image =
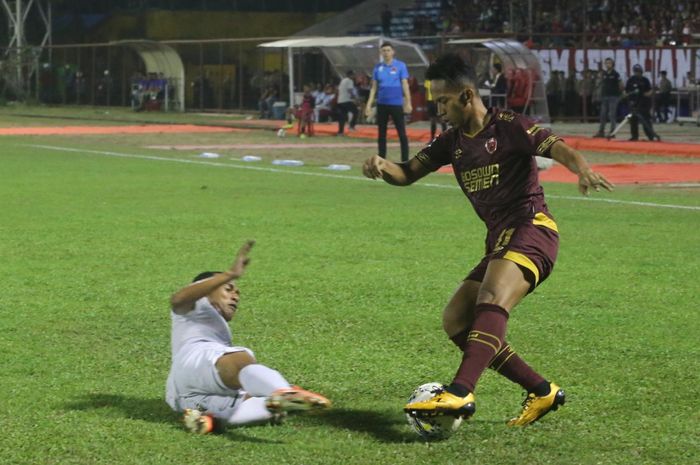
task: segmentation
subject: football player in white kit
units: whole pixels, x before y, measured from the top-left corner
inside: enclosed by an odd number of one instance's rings
[[[238,426],[263,423],[276,423],[290,411],[330,408],[330,401],[323,396],[291,385],[279,372],[257,362],[252,351],[248,348],[233,346],[231,332],[228,324],[238,309],[240,292],[234,280],[241,277],[250,261],[248,255],[255,241],[249,241],[242,246],[229,270],[221,272],[204,272],[197,276],[192,283],[173,294],[171,298],[171,318],[172,322],[171,341],[172,363],[166,386],[166,401],[173,410],[184,413],[184,425],[190,431],[201,434],[209,433],[227,424]]]

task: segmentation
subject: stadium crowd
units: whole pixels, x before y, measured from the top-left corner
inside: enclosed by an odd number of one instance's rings
[[[691,43],[693,33],[700,32],[700,1],[677,1],[667,0],[651,1],[591,0],[585,3],[572,0],[557,0],[553,2],[542,0],[533,0],[532,37],[530,45],[538,47],[567,47],[580,45],[580,33],[587,32],[587,45],[615,47],[632,47],[640,45],[673,46]],[[440,29],[450,36],[466,33],[528,33],[529,17],[528,2],[514,2],[503,0],[444,0]]]
[[[77,67],[69,65],[52,68],[47,65],[42,68],[40,77],[41,87],[40,100],[45,103],[77,104],[94,102],[99,105],[121,104],[122,99],[119,93],[122,86],[118,76],[113,76],[107,68],[94,81],[94,90],[90,88],[93,79],[87,79]],[[550,116],[556,120],[598,117],[601,105],[602,69],[588,69],[581,72],[552,70],[548,75],[545,86]],[[134,111],[156,111],[164,109],[166,91],[172,101],[177,83],[155,73],[135,72],[128,81],[126,104],[130,104]],[[262,119],[282,119],[289,116],[287,104],[288,75],[277,71],[261,73],[251,79],[252,98],[257,98],[258,117]],[[348,112],[342,113],[338,104],[340,78],[336,78],[323,82],[306,82],[313,99],[312,122],[333,122],[348,121]],[[660,70],[654,82],[656,88],[653,103],[653,122],[661,123],[672,122],[678,110],[688,114],[687,101],[682,99],[680,108],[676,109],[670,93],[678,89],[667,79],[665,70]],[[491,88],[493,98],[490,103],[500,107],[518,109],[517,76],[507,72],[500,73],[493,69],[489,76],[484,76],[481,84]],[[194,78],[190,83],[193,107],[214,108],[217,104],[215,87],[207,77]],[[363,109],[368,97],[371,78],[365,72],[356,72],[352,77],[353,87],[350,99],[355,107]],[[409,77],[409,83],[412,95],[425,94],[425,88],[413,77]],[[361,113],[355,117],[356,123],[370,123],[374,120]],[[223,103],[229,107],[234,104],[229,94],[224,93]],[[689,86],[696,82],[690,74],[682,80]],[[501,89],[495,88],[499,73],[502,80]],[[625,115],[626,104],[624,100],[619,111]],[[276,103],[283,106],[278,113],[274,111]],[[424,119],[419,115],[413,115],[419,119]],[[295,111],[300,108],[290,108]]]
[[[545,88],[550,116],[553,120],[568,120],[582,118],[585,112],[586,117],[597,119],[600,115],[603,97],[603,69],[589,69],[579,73],[552,70],[546,82]],[[339,122],[344,116],[338,104],[339,88],[337,79],[324,83],[310,82],[304,85],[305,93],[309,95],[310,109],[307,119],[312,122]],[[493,80],[492,89],[493,98],[487,101],[492,106],[521,110],[518,103],[519,97],[515,78],[512,74],[500,73],[494,68],[489,79]],[[661,70],[654,91],[652,121],[656,123],[666,123],[673,122],[675,111],[670,95],[675,88],[666,77],[666,72]],[[259,112],[258,117],[262,119],[283,119],[281,114],[274,114],[272,110],[275,103],[282,100],[277,85],[271,84],[261,90],[258,106]],[[363,108],[368,97],[370,77],[363,73],[356,73],[352,78],[354,85],[352,101],[356,107]],[[295,106],[286,110],[285,117],[289,122],[301,119],[303,95]],[[414,77],[410,77],[409,84],[412,94],[426,93]],[[374,123],[373,118],[368,118],[360,112],[356,119],[358,123]],[[628,101],[622,100],[618,113],[625,115],[628,109]],[[494,86],[498,79],[497,74],[501,75],[503,89],[495,91]]]

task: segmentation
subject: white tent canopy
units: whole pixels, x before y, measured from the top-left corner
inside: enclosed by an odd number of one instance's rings
[[[380,36],[350,36],[348,37],[321,37],[293,38],[260,44],[259,47],[287,49],[288,59],[289,91],[291,99],[295,92],[294,73],[294,62],[293,58],[295,50],[315,48],[321,50],[339,76],[344,78],[346,71],[364,72],[371,75],[375,64],[380,60],[379,48],[383,42],[390,42],[396,51],[396,57],[407,65],[410,75],[421,81],[429,62],[418,45],[408,42]]]
[[[526,103],[522,112],[526,113],[544,123],[550,123],[549,111],[547,103],[545,85],[543,81],[539,59],[532,51],[516,40],[510,39],[454,39],[446,43],[451,46],[457,46],[458,50],[463,50],[469,52],[476,51],[471,58],[479,73],[487,72],[491,65],[497,61],[503,65],[503,72],[507,74],[511,71],[522,70],[526,71],[529,77],[529,83],[531,87]],[[486,52],[485,56],[479,57],[479,50]],[[498,59],[494,61],[495,55]]]
[[[124,45],[129,47],[139,54],[145,65],[146,73],[160,73],[169,80],[169,85],[175,85],[176,104],[180,111],[184,111],[185,93],[185,73],[182,61],[177,51],[168,45],[158,42],[143,40],[129,40],[125,41],[113,42],[116,45]],[[168,99],[166,96],[166,110]]]

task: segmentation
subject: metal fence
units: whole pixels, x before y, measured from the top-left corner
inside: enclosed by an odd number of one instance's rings
[[[184,85],[184,107],[188,110],[249,110],[257,108],[259,98],[266,89],[275,88],[281,99],[288,99],[286,67],[287,59],[282,50],[267,50],[256,47],[261,43],[280,38],[266,38],[196,41],[167,41],[161,42],[175,49],[182,61],[185,73],[184,82],[173,76],[149,75],[138,53],[129,46],[117,43],[56,45],[44,48],[37,53],[22,52],[31,57],[21,63],[9,58],[0,62],[0,94],[6,100],[26,100],[50,104],[126,106],[137,107],[135,100],[141,98],[147,102],[152,93],[158,93],[160,105],[142,106],[141,109],[181,109],[180,102],[174,101],[174,89]],[[296,57],[299,82],[326,82],[333,77],[332,71],[320,52],[311,52],[302,57]],[[5,50],[2,56],[17,56],[16,50]]]
[[[5,60],[0,61],[0,98],[35,101],[48,104],[125,106],[136,110],[251,111],[257,110],[260,98],[271,88],[277,93],[276,99],[288,102],[287,58],[284,51],[259,48],[258,44],[284,37],[263,37],[247,39],[161,42],[176,50],[184,66],[184,80],[171,76],[146,75],[143,62],[137,52],[121,43],[55,45],[41,49],[4,50]],[[540,60],[543,82],[549,82],[554,70],[567,79],[558,95],[547,95],[558,102],[559,112],[553,111],[556,118],[597,119],[597,101],[595,91],[595,74],[601,69],[603,59],[608,56],[616,58],[616,68],[625,80],[630,75],[633,64],[642,64],[653,85],[657,85],[660,71],[665,69],[674,87],[673,102],[676,116],[692,115],[700,106],[700,88],[696,79],[700,74],[700,53],[698,48],[645,47],[629,48],[604,48],[582,39],[583,46],[572,48],[532,48]],[[337,78],[321,51],[310,50],[294,56],[295,82],[301,85],[307,83],[325,83]],[[452,47],[447,44],[449,36],[407,38],[421,44],[431,58]],[[184,103],[176,100],[177,91],[184,88]]]

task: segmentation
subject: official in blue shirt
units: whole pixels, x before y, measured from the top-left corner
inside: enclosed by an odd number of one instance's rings
[[[374,67],[372,83],[365,111],[366,116],[369,117],[376,97],[377,106],[376,117],[378,128],[378,155],[386,159],[386,139],[388,120],[390,115],[396,128],[400,141],[402,162],[408,161],[409,155],[408,139],[406,133],[404,113],[409,115],[412,111],[411,98],[407,79],[409,77],[406,65],[398,59],[394,59],[395,51],[390,43],[386,42],[381,45],[380,52],[383,60]]]

